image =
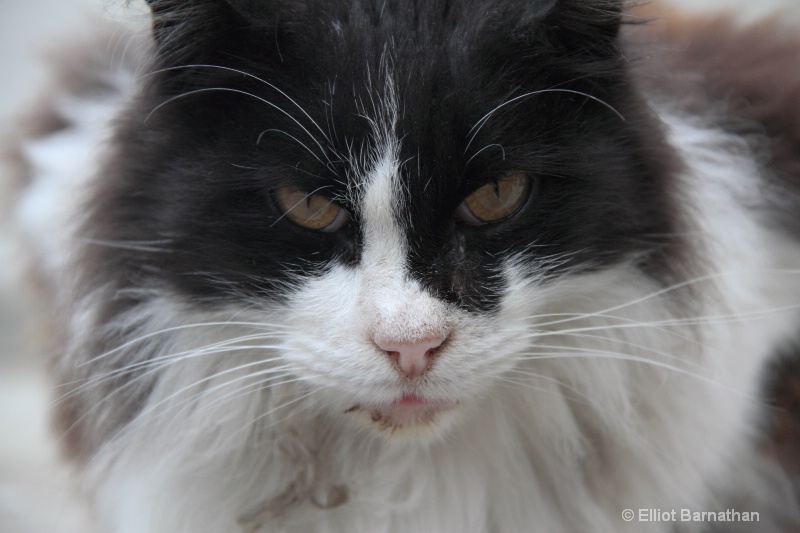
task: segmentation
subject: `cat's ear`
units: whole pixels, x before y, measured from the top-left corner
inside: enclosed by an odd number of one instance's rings
[[[270,32],[276,28],[277,18],[273,15],[282,4],[289,4],[280,0],[147,0],[153,15],[153,33],[158,51],[166,63],[202,62],[217,54],[223,53],[235,53],[237,48],[251,34],[258,30]]]
[[[539,39],[543,38],[562,49],[580,55],[604,55],[616,52],[615,42],[621,26],[626,0],[538,0],[526,2],[526,14],[518,19],[517,30],[520,34],[529,36],[534,33]]]
[[[547,13],[545,20],[563,29],[586,33],[601,39],[612,39],[617,36],[621,23],[622,15],[626,2],[622,0],[552,0],[553,5]]]
[[[220,14],[226,11],[232,11],[249,20],[265,23],[269,21],[270,13],[274,12],[276,2],[257,0],[146,0],[154,15],[154,24],[156,28],[173,25],[179,21],[185,21],[211,14]]]

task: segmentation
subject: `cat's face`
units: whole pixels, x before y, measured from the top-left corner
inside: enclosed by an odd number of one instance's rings
[[[285,327],[281,355],[299,377],[321,389],[333,408],[380,430],[437,426],[489,389],[497,376],[516,364],[534,339],[535,314],[561,279],[628,261],[657,277],[652,251],[664,248],[656,236],[670,233],[669,206],[647,142],[655,142],[640,104],[630,94],[620,53],[615,48],[618,2],[391,2],[219,2],[155,3],[162,68],[120,136],[125,146],[117,164],[123,177],[105,192],[103,239],[168,243],[169,253],[117,252],[103,259],[138,282],[163,284],[198,306],[232,305],[274,313]]]

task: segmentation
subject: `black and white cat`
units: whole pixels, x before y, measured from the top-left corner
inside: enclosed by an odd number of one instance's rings
[[[774,23],[747,30],[726,22],[673,19],[649,22],[618,0],[152,0],[153,31],[124,39],[119,31],[62,66],[69,74],[38,132],[22,146],[29,176],[16,215],[34,253],[60,335],[53,363],[62,438],[104,533],[346,532],[450,532],[454,533],[698,531],[720,523],[645,521],[638,509],[757,512],[758,524],[735,522],[728,531],[797,531],[800,502],[791,482],[757,445],[769,414],[761,392],[764,368],[779,351],[791,354],[800,322],[800,40]]]

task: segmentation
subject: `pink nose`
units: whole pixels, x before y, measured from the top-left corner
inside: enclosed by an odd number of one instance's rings
[[[394,342],[381,339],[375,341],[378,346],[394,359],[401,372],[407,376],[412,378],[422,375],[427,369],[432,359],[446,338],[442,337],[432,337],[416,341],[408,342]]]

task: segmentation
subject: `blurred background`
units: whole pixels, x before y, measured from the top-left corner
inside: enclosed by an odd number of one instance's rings
[[[33,305],[26,289],[20,254],[5,224],[5,213],[0,213],[0,533],[90,533],[91,529],[80,505],[76,504],[66,481],[69,472],[57,462],[56,446],[49,433],[47,414],[51,398],[40,354],[42,330],[38,328]],[[11,135],[21,116],[42,91],[47,76],[45,56],[60,43],[91,31],[98,17],[120,20],[141,18],[146,11],[145,1],[107,0],[0,0],[0,144]],[[0,180],[9,179],[4,173],[0,164]],[[0,198],[0,210],[5,206],[4,198]],[[0,181],[0,195],[5,191]]]
[[[18,252],[6,227],[0,223],[0,533],[90,533],[91,527],[66,482],[68,472],[56,460],[57,454],[47,428],[47,414],[50,398],[41,357],[37,357],[37,332],[30,298],[25,292]],[[40,91],[45,75],[45,66],[42,60],[47,51],[72,36],[92,31],[93,21],[100,17],[122,20],[139,20],[148,11],[142,0],[0,0],[0,139],[7,138],[14,126],[14,117],[20,114]],[[669,0],[669,3],[694,11],[730,10],[745,20],[758,19],[782,7],[784,15],[800,21],[800,0]]]

